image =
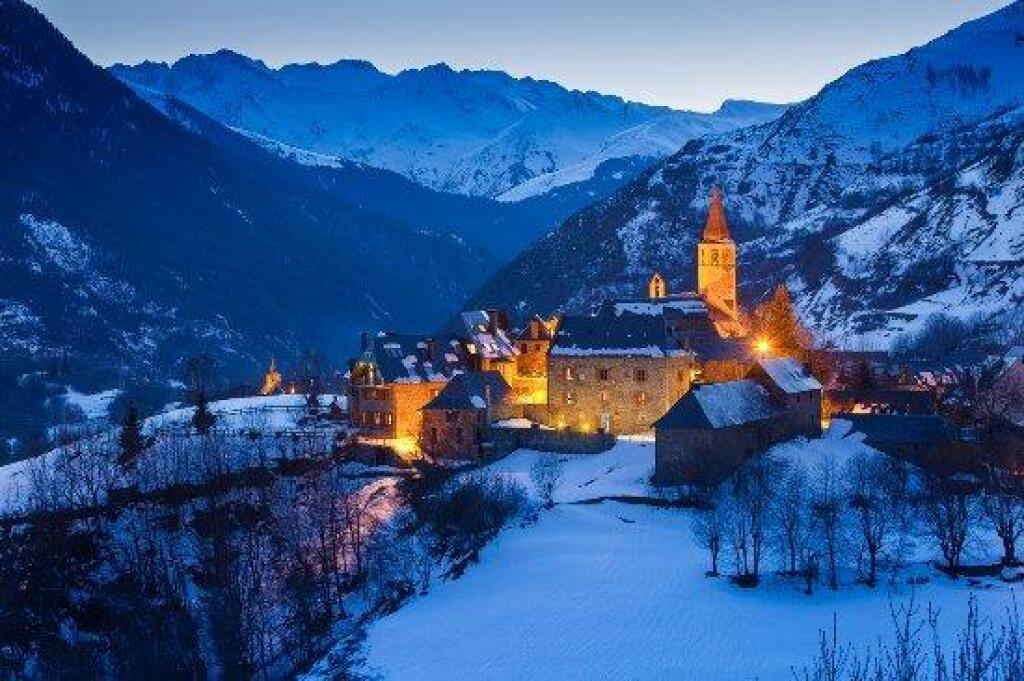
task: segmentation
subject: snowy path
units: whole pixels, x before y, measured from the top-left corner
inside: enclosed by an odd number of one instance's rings
[[[723,579],[705,578],[706,556],[693,542],[689,525],[693,512],[609,502],[590,505],[564,503],[543,514],[536,525],[506,530],[462,579],[434,586],[432,592],[370,627],[366,644],[368,670],[389,679],[687,679],[716,680],[792,678],[791,667],[807,664],[815,651],[819,629],[831,627],[833,612],[838,611],[841,639],[874,643],[890,637],[889,602],[885,591],[847,585],[837,593],[820,591],[811,598],[800,594],[798,585],[777,580],[752,591],[739,590]],[[591,496],[640,493],[653,458],[651,443],[622,442],[611,451],[594,457],[569,458],[558,499],[564,502]],[[929,601],[941,607],[944,636],[952,636],[965,617],[969,588],[964,580],[955,583],[929,570],[931,581],[917,588],[917,601],[923,608]],[[975,590],[982,612],[1002,616],[1013,592],[998,583],[989,590]],[[520,452],[492,467],[525,480],[535,453]],[[910,588],[903,585],[897,599],[909,598]]]

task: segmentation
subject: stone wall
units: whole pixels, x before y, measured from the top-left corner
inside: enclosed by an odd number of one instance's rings
[[[556,428],[587,432],[605,430],[618,435],[646,431],[689,389],[693,364],[689,356],[661,358],[643,357],[585,357],[552,355],[549,360],[547,424]]]
[[[514,428],[486,427],[481,430],[481,438],[484,442],[493,445],[493,451],[498,455],[507,453],[517,449],[529,449],[539,451],[560,453],[591,454],[606,451],[616,444],[614,436],[606,434],[549,430],[540,428]]]
[[[421,408],[425,405],[445,387],[445,382],[431,382],[427,383],[396,383],[391,386],[394,415],[394,437],[419,437],[421,431],[422,417]]]
[[[477,458],[480,454],[481,429],[487,416],[483,410],[444,410],[432,409],[423,411],[422,432],[420,439],[421,445],[425,452],[434,458],[463,459]]]

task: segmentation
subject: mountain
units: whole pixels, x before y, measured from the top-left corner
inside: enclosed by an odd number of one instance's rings
[[[211,54],[186,56],[172,64],[146,62],[132,66],[116,64],[110,71],[140,92],[150,91],[180,99],[220,122],[286,150],[294,149],[305,162],[320,163],[339,158],[397,172],[426,186],[443,191],[515,201],[545,193],[555,187],[588,182],[605,162],[629,159],[628,166],[638,169],[679,149],[687,140],[706,134],[724,132],[777,117],[785,107],[747,102],[729,102],[713,114],[692,113],[625,101],[617,97],[567,89],[548,81],[514,77],[499,71],[455,71],[443,63],[387,75],[365,61],[341,61],[330,65],[293,64],[274,69],[259,61],[225,50]]]
[[[182,357],[201,350],[211,350],[234,375],[263,366],[272,354],[291,356],[313,345],[334,359],[344,358],[362,330],[376,328],[431,329],[458,307],[494,264],[490,256],[458,235],[363,208],[333,189],[330,168],[319,174],[274,155],[211,120],[192,116],[175,120],[153,108],[106,71],[92,64],[37,11],[20,0],[0,0],[0,353],[5,365],[69,350],[76,359],[167,375]]]
[[[496,274],[474,298],[474,304],[488,303],[541,311],[583,309],[604,296],[634,290],[655,267],[668,274],[675,287],[693,287],[693,245],[703,219],[710,186],[721,185],[734,238],[740,241],[742,298],[750,305],[775,282],[785,281],[795,293],[803,316],[824,337],[846,346],[864,343],[884,345],[934,311],[985,317],[1020,307],[1024,274],[1024,223],[1021,219],[1022,109],[1024,102],[1024,3],[1017,1],[996,13],[964,25],[921,47],[857,67],[772,122],[693,141],[606,200],[579,212]]]

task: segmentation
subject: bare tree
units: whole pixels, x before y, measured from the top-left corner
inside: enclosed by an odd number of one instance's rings
[[[695,537],[702,547],[708,550],[710,559],[710,569],[707,576],[718,576],[719,572],[718,568],[719,556],[725,540],[727,518],[723,499],[714,497],[710,502],[710,507],[701,511],[694,517],[692,527]]]
[[[550,510],[554,505],[554,492],[563,474],[563,466],[560,458],[555,455],[540,455],[531,467],[530,476],[544,507]]]
[[[811,511],[816,531],[816,537],[823,555],[827,561],[830,588],[834,590],[838,589],[838,558],[844,538],[841,490],[836,463],[833,458],[829,457],[820,462],[815,472],[813,490],[811,498]]]
[[[1001,541],[1003,548],[1003,565],[1012,566],[1017,564],[1016,549],[1017,543],[1024,530],[1024,500],[1020,495],[1020,490],[1009,487],[1010,483],[996,479],[989,484],[981,499],[984,515]]]
[[[971,509],[969,495],[963,484],[953,480],[932,475],[927,482],[927,491],[922,508],[924,518],[942,554],[947,569],[954,577],[958,575],[963,551],[970,536]]]
[[[779,553],[785,561],[787,571],[794,575],[798,573],[801,555],[807,541],[809,525],[808,508],[808,487],[806,474],[802,468],[794,467],[785,478],[781,484],[779,501],[774,515],[779,543]]]
[[[877,583],[878,561],[890,538],[894,522],[886,493],[886,477],[888,473],[888,466],[878,456],[861,453],[848,461],[844,471],[846,480],[849,503],[855,518],[860,549],[867,560],[867,569],[864,582],[870,587],[874,587]]]
[[[766,453],[753,459],[734,474],[728,485],[729,496],[727,510],[731,530],[729,535],[737,566],[737,577],[742,581],[755,585],[759,579],[761,564],[769,534],[769,528],[776,499],[777,487],[776,474],[779,468],[777,461]]]

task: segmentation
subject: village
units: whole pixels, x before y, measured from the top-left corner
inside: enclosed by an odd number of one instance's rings
[[[730,234],[721,190],[710,190],[706,221],[695,248],[697,291],[674,291],[664,274],[654,271],[633,297],[606,301],[589,314],[537,315],[514,324],[507,311],[493,309],[462,312],[450,334],[416,335],[382,332],[362,334],[360,354],[349,362],[348,415],[360,442],[392,448],[401,458],[461,463],[492,460],[519,448],[564,452],[591,452],[609,448],[615,437],[653,431],[657,449],[652,481],[658,486],[715,485],[757,454],[794,437],[817,438],[834,418],[850,421],[871,445],[889,455],[946,472],[975,472],[999,453],[1000,465],[1017,468],[1024,441],[1024,346],[1007,346],[1002,354],[970,367],[898,358],[887,352],[842,350],[818,346],[799,320],[784,285],[779,285],[751,312],[738,302],[738,248]]]

